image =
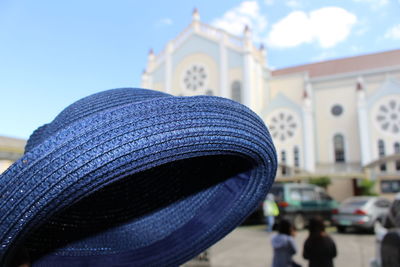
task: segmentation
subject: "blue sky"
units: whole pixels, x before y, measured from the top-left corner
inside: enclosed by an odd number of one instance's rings
[[[152,47],[156,54],[163,49],[164,45],[180,33],[191,21],[191,14],[194,7],[198,8],[203,22],[220,27],[234,34],[241,34],[245,24],[250,25],[255,43],[263,43],[267,48],[269,66],[274,69],[318,61],[400,48],[400,0],[380,0],[302,1],[298,0],[220,1],[202,0],[139,1],[117,0],[112,1],[76,0],[62,1],[40,0],[0,0],[0,7],[0,135],[28,138],[31,132],[39,126],[52,120],[64,107],[85,96],[103,90],[121,87],[139,87],[141,72],[145,68],[148,50]]]

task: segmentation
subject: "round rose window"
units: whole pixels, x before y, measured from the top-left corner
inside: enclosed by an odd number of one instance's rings
[[[183,82],[185,90],[186,89],[191,91],[195,91],[199,89],[204,89],[206,86],[207,78],[207,74],[205,69],[203,66],[195,64],[188,68],[184,73]]]
[[[272,116],[270,120],[269,128],[273,138],[282,141],[284,141],[294,136],[296,132],[298,126],[293,115],[288,112],[284,111],[280,111]]]
[[[379,105],[379,107],[377,111],[376,120],[381,130],[388,133],[394,134],[398,134],[400,131],[400,102],[399,102],[394,99],[391,99]]]

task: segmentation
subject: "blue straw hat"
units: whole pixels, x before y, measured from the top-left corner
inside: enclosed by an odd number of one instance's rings
[[[66,108],[52,122],[41,127],[33,133],[28,141],[25,155],[0,176],[0,266],[8,266],[23,251],[28,254],[33,266],[63,267],[81,266],[176,266],[189,260],[222,238],[243,221],[262,201],[274,180],[277,165],[275,150],[267,129],[261,119],[246,107],[228,99],[210,96],[178,97],[154,91],[142,89],[123,88],[106,91],[84,98]]]

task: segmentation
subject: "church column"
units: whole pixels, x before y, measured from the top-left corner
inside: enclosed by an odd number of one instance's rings
[[[141,83],[143,88],[153,89],[152,76],[153,70],[154,72],[155,59],[155,55],[153,49],[150,49],[148,55],[148,60],[146,69],[143,70],[142,77],[142,81]]]
[[[168,42],[165,53],[165,92],[171,94],[172,94],[172,56],[173,48],[173,44],[170,40],[170,42]]]
[[[254,100],[255,103],[253,104],[254,106],[253,110],[257,113],[259,113],[261,111],[264,104],[263,101],[265,92],[263,90],[264,85],[263,82],[263,77],[262,66],[260,62],[256,61],[255,62],[255,71],[256,75],[255,80],[256,78],[256,85],[255,83],[256,88],[255,95],[258,97],[254,98]]]
[[[243,70],[244,74],[243,89],[243,104],[244,104],[250,108],[252,108],[252,95],[253,83],[252,76],[254,65],[254,60],[252,54],[251,32],[248,26],[246,26],[244,32],[244,66]]]
[[[303,140],[304,146],[303,150],[304,158],[304,169],[310,172],[315,172],[315,146],[314,129],[315,129],[313,113],[312,104],[310,95],[312,90],[310,83],[307,83],[304,93],[303,106],[302,110],[303,116]]]
[[[146,70],[143,70],[143,72],[141,78],[141,88],[144,88],[151,89],[149,81],[149,76],[147,72],[146,74]]]
[[[371,150],[369,130],[368,123],[368,113],[366,99],[366,94],[364,88],[363,81],[361,77],[359,77],[356,85],[358,101],[357,99],[357,110],[358,120],[359,132],[361,155],[361,165],[364,166],[371,161]]]
[[[227,70],[228,70],[227,63],[226,38],[227,39],[225,32],[221,31],[221,37],[219,41],[219,50],[220,54],[219,59],[220,81],[220,96],[227,98],[231,98],[231,94],[229,92],[229,86]]]
[[[261,91],[261,96],[259,102],[260,100],[261,105],[260,106],[262,110],[264,108],[263,107],[267,106],[269,102],[269,90],[268,83],[269,77],[267,78],[266,76],[268,73],[266,62],[267,53],[265,48],[263,44],[261,44],[259,49],[261,54],[260,71]]]

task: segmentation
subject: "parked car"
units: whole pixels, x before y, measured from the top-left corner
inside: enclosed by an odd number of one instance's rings
[[[326,193],[324,189],[315,185],[302,183],[275,183],[272,187],[270,191],[274,196],[279,208],[280,213],[277,219],[277,223],[282,218],[290,220],[296,229],[303,229],[308,223],[309,219],[317,215],[322,217],[323,219],[330,220],[332,215],[332,211],[338,207],[338,203]]]
[[[361,229],[368,230],[372,232],[374,231],[375,224],[379,222],[382,223],[384,218],[388,212],[390,205],[390,201],[382,197],[366,196],[357,196],[349,198],[342,202],[338,209],[333,211],[333,221],[337,228],[338,232],[345,232],[347,228],[351,227]]]

